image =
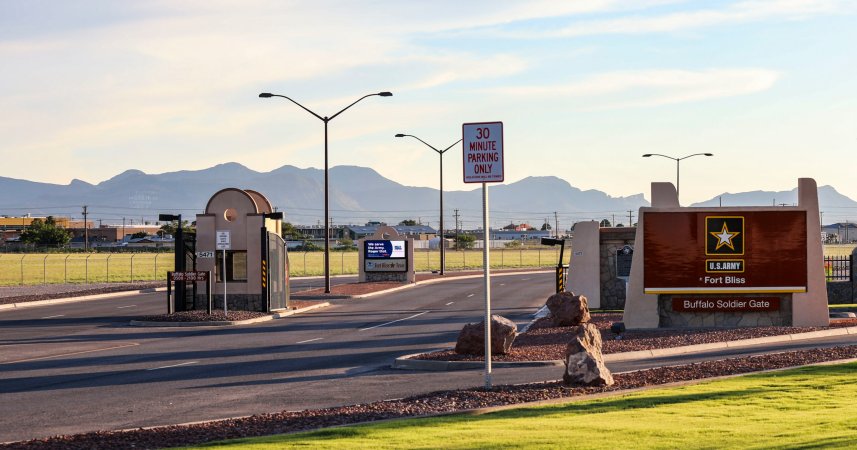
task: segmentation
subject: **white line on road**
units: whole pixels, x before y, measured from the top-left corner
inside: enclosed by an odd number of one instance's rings
[[[358,331],[364,331],[373,329],[398,322],[421,316],[431,311],[425,311],[405,318],[395,320],[381,324],[366,328],[361,329]]]
[[[466,297],[468,298],[472,297],[476,294],[470,294]]]
[[[446,303],[446,307],[447,306],[454,304],[454,302],[450,302]]]
[[[43,319],[49,319],[54,318],[63,317],[66,315],[60,314],[59,315],[55,315],[44,317],[41,318]]]
[[[123,306],[117,307],[117,309],[121,309],[126,308],[135,307],[138,305],[125,305],[127,306]]]
[[[298,342],[295,344],[301,344],[316,341],[324,339],[322,338],[313,338],[315,339],[311,339]]]
[[[505,283],[501,283],[500,286],[505,286]]]
[[[177,364],[153,368],[145,369],[149,371],[177,367],[184,366],[197,363],[199,361],[189,361],[191,362],[186,362]]]
[[[522,281],[526,281],[530,280],[530,278],[523,278]]]

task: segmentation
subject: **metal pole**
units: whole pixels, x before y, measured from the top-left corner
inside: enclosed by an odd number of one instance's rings
[[[483,199],[483,257],[484,279],[485,311],[485,332],[484,337],[485,347],[485,362],[484,373],[485,387],[490,389],[492,387],[491,374],[492,370],[491,351],[491,321],[490,288],[490,263],[488,239],[489,239],[489,231],[488,226],[489,222],[488,193],[488,188],[486,183],[482,183]]]
[[[137,254],[133,254],[131,255],[130,266],[130,281],[133,285],[134,279],[133,264],[133,260],[136,255]]]
[[[46,284],[46,260],[48,257],[48,255],[46,254],[43,260],[43,284]]]
[[[67,255],[64,261],[64,283],[66,283],[68,282],[67,273],[67,262],[68,258],[72,255]]]
[[[676,181],[677,201],[679,197],[679,173],[680,159],[676,159]]]
[[[443,163],[442,165],[443,152],[439,152],[440,158],[440,217],[439,228],[440,238],[439,242],[440,246],[440,275],[444,275],[445,261],[444,236],[443,227],[444,227],[443,216]]]
[[[324,260],[325,282],[325,293],[330,293],[330,279],[329,242],[330,234],[329,211],[329,187],[328,164],[328,123],[330,119],[326,117],[323,119],[324,125],[324,135],[325,139],[324,158],[324,203],[325,239],[324,246],[325,256]]]
[[[24,274],[23,261],[26,256],[27,255],[22,255],[20,262],[20,265],[21,285],[24,285]]]
[[[223,260],[221,277],[222,276],[224,296],[224,306],[223,304],[224,312],[224,316],[227,317],[227,303],[226,270],[226,252],[225,248],[222,252]]]

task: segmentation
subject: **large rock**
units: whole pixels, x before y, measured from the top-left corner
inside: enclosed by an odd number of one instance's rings
[[[585,323],[573,328],[573,338],[566,348],[565,364],[566,368],[563,377],[564,382],[569,385],[602,386],[608,386],[614,383],[612,375],[605,365],[601,351],[602,345],[601,335],[596,326],[590,323]]]
[[[576,326],[590,321],[590,315],[586,297],[580,295],[576,295],[572,292],[560,292],[549,297],[545,304],[550,311],[554,326]]]
[[[491,315],[491,355],[506,354],[510,349],[514,340],[517,335],[517,327],[515,323],[510,320],[498,315]],[[466,324],[460,332],[455,348],[455,352],[461,354],[484,354],[485,350],[484,345],[484,336],[485,330],[483,322]]]

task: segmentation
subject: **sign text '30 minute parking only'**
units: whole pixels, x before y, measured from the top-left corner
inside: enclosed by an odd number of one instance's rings
[[[485,122],[483,123],[463,123],[463,153],[464,183],[504,182],[503,147],[503,122]]]

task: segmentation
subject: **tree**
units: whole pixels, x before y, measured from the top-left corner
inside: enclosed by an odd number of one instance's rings
[[[473,248],[476,238],[472,235],[465,234],[461,234],[456,237],[456,248],[463,249],[468,249]]]
[[[52,216],[48,216],[43,222],[41,219],[34,219],[31,223],[21,234],[21,241],[39,246],[62,246],[67,245],[70,241],[72,236],[71,232],[58,226]]]
[[[158,234],[162,236],[165,235],[176,235],[177,228],[174,221],[170,221],[160,226]],[[185,232],[194,232],[193,224],[186,220],[182,220],[182,230]]]
[[[289,222],[282,222],[282,236],[284,240],[305,240],[306,236],[297,229],[294,225]]]
[[[418,222],[412,219],[405,219],[407,220],[402,220],[399,224],[399,225],[404,226],[416,226]]]
[[[552,229],[549,223],[545,222],[541,227],[541,231],[548,231]]]
[[[144,231],[140,231],[131,235],[131,238],[134,239],[144,238],[148,236],[148,233]]]
[[[611,224],[609,220],[605,219],[604,219],[600,222],[599,226],[602,227],[611,227]]]

